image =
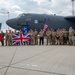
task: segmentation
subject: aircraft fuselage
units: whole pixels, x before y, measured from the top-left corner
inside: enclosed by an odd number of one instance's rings
[[[44,19],[46,18],[47,23],[46,21],[47,25],[48,23],[48,28],[52,28],[56,30],[59,28],[66,28],[68,31],[69,27],[73,27],[74,30],[75,28],[75,21],[69,20],[62,16],[51,15],[41,14],[23,14],[19,16],[19,17],[8,20],[7,19],[7,23],[6,21],[7,25],[13,28],[18,30],[23,29],[26,24],[26,21],[28,21],[28,25],[29,29],[37,29],[39,31],[41,29],[43,29],[44,25]]]

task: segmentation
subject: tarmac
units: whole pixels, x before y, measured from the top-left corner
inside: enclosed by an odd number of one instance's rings
[[[61,45],[63,46],[53,45],[55,46],[51,45],[45,46],[47,45],[42,46],[36,45],[38,46],[34,45],[36,46],[2,46],[4,47],[0,46],[0,75],[75,75],[75,46],[65,46]]]

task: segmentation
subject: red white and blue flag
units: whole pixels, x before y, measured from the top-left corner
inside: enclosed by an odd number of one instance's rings
[[[22,43],[21,44],[24,42],[28,42],[30,39],[30,34],[14,34],[13,33],[12,38],[13,45],[18,44]]]
[[[43,32],[45,32],[48,27],[48,24],[46,22],[46,17],[44,20],[44,25]]]

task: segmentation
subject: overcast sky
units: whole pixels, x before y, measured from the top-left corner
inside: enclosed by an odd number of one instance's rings
[[[7,12],[9,12],[9,19],[12,18],[16,17],[20,14],[25,12],[26,13],[39,13],[43,14],[41,13],[50,14],[55,14],[59,15],[64,16],[72,15],[72,4],[71,0],[0,0],[0,21],[2,24],[2,30],[6,30],[8,28],[6,24],[6,20],[8,19],[8,15]],[[75,2],[74,3],[75,5]]]

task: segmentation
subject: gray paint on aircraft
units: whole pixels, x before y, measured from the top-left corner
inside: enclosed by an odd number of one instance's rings
[[[66,28],[68,31],[69,27],[73,27],[74,30],[75,28],[75,15],[74,17],[72,16],[63,17],[63,16],[52,15],[42,14],[33,14],[35,13],[31,14],[33,13],[28,13],[26,14],[24,13],[19,16],[19,17],[12,19],[6,21],[7,25],[15,29],[19,30],[23,28],[24,28],[25,24],[26,26],[26,21],[28,21],[29,30],[30,29],[37,29],[39,31],[41,29],[43,29],[44,25],[44,19],[46,18],[48,26],[48,28],[52,28],[56,30],[59,28]],[[34,23],[35,20],[37,20],[37,23]]]

